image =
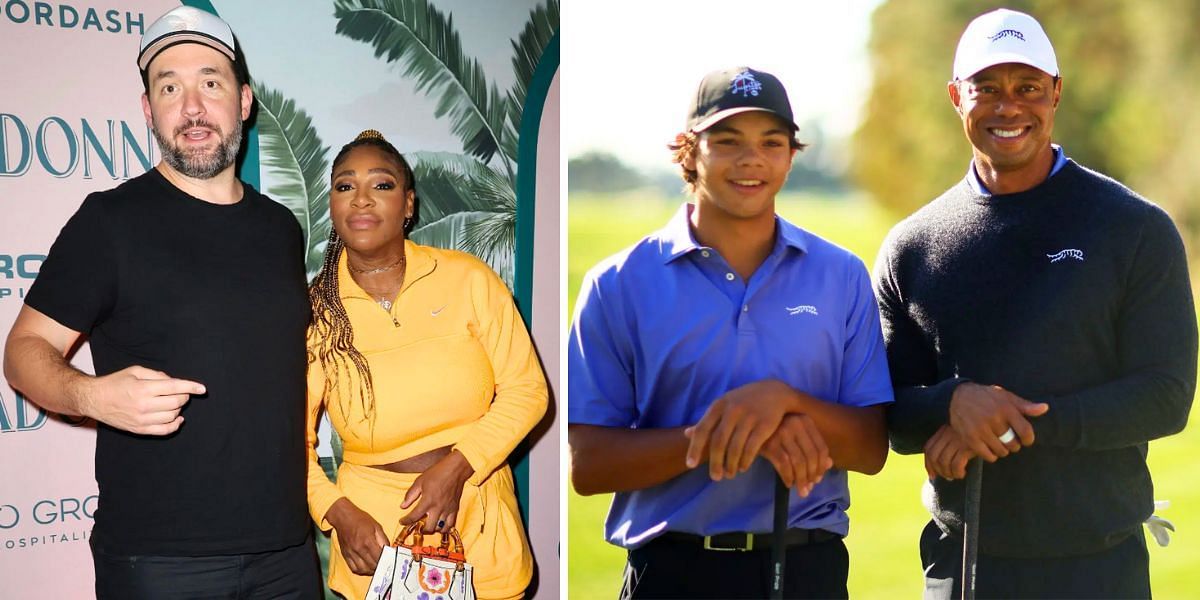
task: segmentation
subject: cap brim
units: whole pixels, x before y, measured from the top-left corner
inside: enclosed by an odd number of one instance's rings
[[[723,119],[739,114],[754,111],[758,111],[767,112],[778,117],[790,126],[794,132],[800,129],[796,124],[785,117],[770,109],[759,107],[738,107],[723,110],[715,113],[704,119],[690,128],[691,132],[700,133],[711,127]]]
[[[1006,52],[991,54],[984,59],[966,66],[962,69],[965,73],[954,72],[955,79],[966,79],[990,67],[1001,64],[1013,63],[1024,64],[1038,69],[1053,77],[1057,77],[1059,73],[1048,70],[1050,69],[1058,70],[1052,65],[1040,64],[1023,54]]]
[[[175,31],[158,38],[145,47],[139,55],[138,64],[140,70],[145,70],[155,57],[164,50],[171,46],[182,43],[198,43],[216,50],[224,55],[232,61],[236,62],[235,52],[217,38],[199,32],[189,31]]]

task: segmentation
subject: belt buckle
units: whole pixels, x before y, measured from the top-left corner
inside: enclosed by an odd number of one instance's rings
[[[722,551],[734,551],[741,552],[753,550],[753,533],[745,533],[746,538],[745,545],[740,547],[718,547],[712,545],[712,536],[704,536],[703,541],[703,548],[707,550]]]

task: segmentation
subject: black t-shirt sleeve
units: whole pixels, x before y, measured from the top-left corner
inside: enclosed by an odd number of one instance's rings
[[[50,250],[25,300],[26,304],[72,330],[87,333],[110,312],[114,302],[116,287],[116,260],[104,212],[104,203],[101,194],[91,194],[64,226]]]

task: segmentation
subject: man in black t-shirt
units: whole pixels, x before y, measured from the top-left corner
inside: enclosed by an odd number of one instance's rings
[[[217,16],[182,6],[167,13],[145,31],[138,60],[146,90],[141,104],[164,157],[156,168],[111,190],[90,195],[59,233],[8,337],[3,366],[9,382],[47,410],[97,420],[96,473],[100,499],[91,540],[98,598],[228,597],[319,598],[319,569],[305,506],[305,331],[309,316],[300,228],[289,211],[238,180],[233,167],[253,100],[244,64],[229,26]],[[64,357],[84,334],[90,340],[96,377],[74,370]]]

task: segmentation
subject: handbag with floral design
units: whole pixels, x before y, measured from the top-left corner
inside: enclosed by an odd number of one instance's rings
[[[424,546],[421,531],[424,521],[418,521],[405,528],[389,546],[384,547],[367,593],[365,600],[476,600],[472,580],[473,568],[466,560],[460,535],[456,529],[449,534],[441,534],[441,543],[437,546]],[[407,543],[411,535],[413,544]]]

